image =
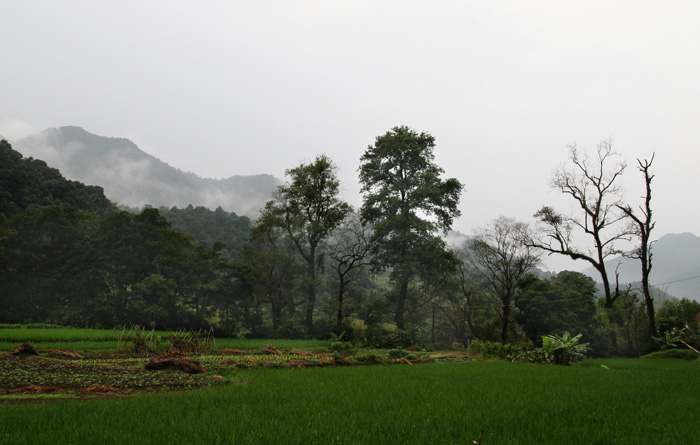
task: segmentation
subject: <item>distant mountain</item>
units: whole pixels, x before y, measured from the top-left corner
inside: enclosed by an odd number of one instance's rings
[[[204,178],[175,168],[144,152],[128,139],[104,137],[92,134],[79,127],[70,126],[46,130],[36,135],[12,142],[14,148],[22,154],[43,160],[50,166],[58,169],[65,177],[87,184],[101,186],[109,199],[121,205],[140,208],[146,205],[157,207],[173,207],[202,206],[212,209],[219,207],[227,211],[255,218],[264,204],[282,181],[270,175],[236,176],[221,180]]]
[[[690,233],[668,234],[660,238],[652,247],[652,269],[650,277],[651,284],[675,297],[700,301],[700,237]],[[641,268],[639,260],[629,259],[622,257],[616,257],[606,262],[606,267],[610,274],[614,274],[615,268],[619,265],[620,282],[625,283],[639,282],[641,278]],[[596,280],[600,282],[600,277],[592,267],[582,271]]]

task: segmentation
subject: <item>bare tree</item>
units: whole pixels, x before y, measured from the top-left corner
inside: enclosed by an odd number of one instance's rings
[[[610,308],[620,294],[617,289],[613,293],[605,264],[606,258],[622,252],[615,247],[616,242],[628,239],[630,234],[625,230],[616,230],[627,216],[619,208],[622,204],[622,189],[616,181],[623,173],[627,164],[622,161],[610,165],[618,155],[612,149],[612,143],[610,139],[601,141],[597,148],[595,157],[591,159],[586,152],[582,152],[574,145],[569,146],[571,166],[562,165],[555,171],[551,183],[551,187],[574,199],[580,209],[579,216],[566,216],[547,206],[542,207],[534,216],[540,221],[540,229],[537,237],[528,241],[528,245],[539,248],[550,254],[561,254],[576,260],[585,260],[599,272],[603,284],[606,308]],[[593,249],[581,249],[572,245],[572,234],[574,230],[582,232],[593,240]]]
[[[639,170],[644,176],[646,191],[644,198],[644,205],[639,207],[640,215],[635,212],[630,205],[620,205],[616,206],[632,221],[632,231],[639,240],[639,244],[636,249],[624,255],[630,258],[639,259],[641,263],[642,279],[642,288],[645,300],[648,323],[649,336],[658,336],[656,328],[654,302],[650,291],[649,278],[652,267],[652,246],[651,233],[656,223],[652,220],[651,197],[651,182],[654,177],[649,170],[653,162],[655,154],[653,154],[650,160],[637,160]]]
[[[343,309],[345,293],[348,287],[356,278],[352,271],[370,264],[370,242],[371,230],[369,226],[362,223],[358,214],[351,212],[347,216],[343,224],[332,233],[326,247],[327,254],[331,259],[330,265],[337,275],[338,282],[337,297],[337,322],[336,329],[338,333],[342,332],[344,317]]]
[[[511,218],[499,217],[486,228],[476,232],[474,237],[468,242],[469,260],[474,268],[479,279],[489,291],[494,309],[501,321],[501,343],[506,343],[512,308],[514,308],[518,281],[533,267],[539,263],[539,250],[524,241],[530,238],[528,226]]]

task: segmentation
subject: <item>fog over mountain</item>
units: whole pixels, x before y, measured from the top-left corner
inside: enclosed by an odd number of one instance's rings
[[[103,187],[107,197],[118,204],[140,208],[146,205],[170,207],[202,206],[212,209],[219,207],[227,211],[254,218],[258,216],[259,210],[282,182],[270,175],[234,176],[224,179],[208,179],[173,167],[146,153],[128,139],[104,137],[92,134],[79,127],[70,126],[48,129],[35,135],[12,142],[14,148],[26,157],[30,156],[44,161],[50,166],[58,169],[66,178]],[[194,147],[193,156],[198,155]]]
[[[679,234],[667,234],[658,239],[652,246],[652,268],[649,283],[677,298],[684,298],[700,301],[700,237],[690,233],[683,233]],[[639,260],[626,258],[619,256],[605,262],[609,275],[614,276],[615,269],[619,265],[620,283],[633,283],[641,281],[641,266]],[[600,277],[592,267],[582,271],[597,281],[600,281]]]

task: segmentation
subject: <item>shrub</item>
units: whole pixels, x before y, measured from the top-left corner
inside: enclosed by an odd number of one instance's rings
[[[468,349],[470,353],[482,355],[486,357],[506,358],[510,356],[513,357],[518,355],[522,351],[522,347],[518,345],[508,344],[502,344],[497,342],[476,340],[472,340],[469,344]]]
[[[355,349],[352,343],[348,341],[344,341],[345,330],[339,335],[332,333],[330,334],[332,342],[330,345],[331,350],[333,354],[344,355],[349,355],[353,353]]]
[[[395,348],[397,349],[392,349],[388,351],[389,357],[393,359],[400,359],[404,358],[410,360],[415,360],[417,357],[413,354],[401,348]]]
[[[642,358],[671,358],[689,360],[695,360],[700,358],[700,355],[690,350],[686,349],[665,349],[663,350],[657,351],[643,356]]]

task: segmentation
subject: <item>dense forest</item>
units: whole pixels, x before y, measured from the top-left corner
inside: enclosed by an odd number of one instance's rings
[[[698,324],[699,302],[669,299],[656,307],[642,288],[623,287],[611,280],[602,293],[590,276],[568,271],[543,276],[535,269],[543,252],[554,252],[575,258],[584,256],[565,235],[576,228],[548,206],[539,211],[539,230],[502,216],[458,247],[448,247],[442,236],[460,214],[458,204],[464,186],[454,178],[442,179],[442,169],[433,162],[434,137],[400,126],[378,137],[361,158],[362,208],[354,209],[339,198],[335,164],[326,155],[287,170],[288,181],[273,194],[256,221],[217,209],[199,207],[122,210],[105,198],[102,189],[67,180],[40,160],[24,158],[5,141],[0,142],[0,322],[38,322],[77,326],[110,327],[135,324],[166,329],[213,327],[219,335],[263,337],[311,338],[338,335],[345,339],[376,346],[445,345],[474,341],[538,345],[545,334],[579,333],[598,355],[639,355],[680,339],[700,347]],[[605,207],[606,212],[632,213],[632,208],[613,200],[617,207]],[[582,258],[595,266],[598,258]]]

